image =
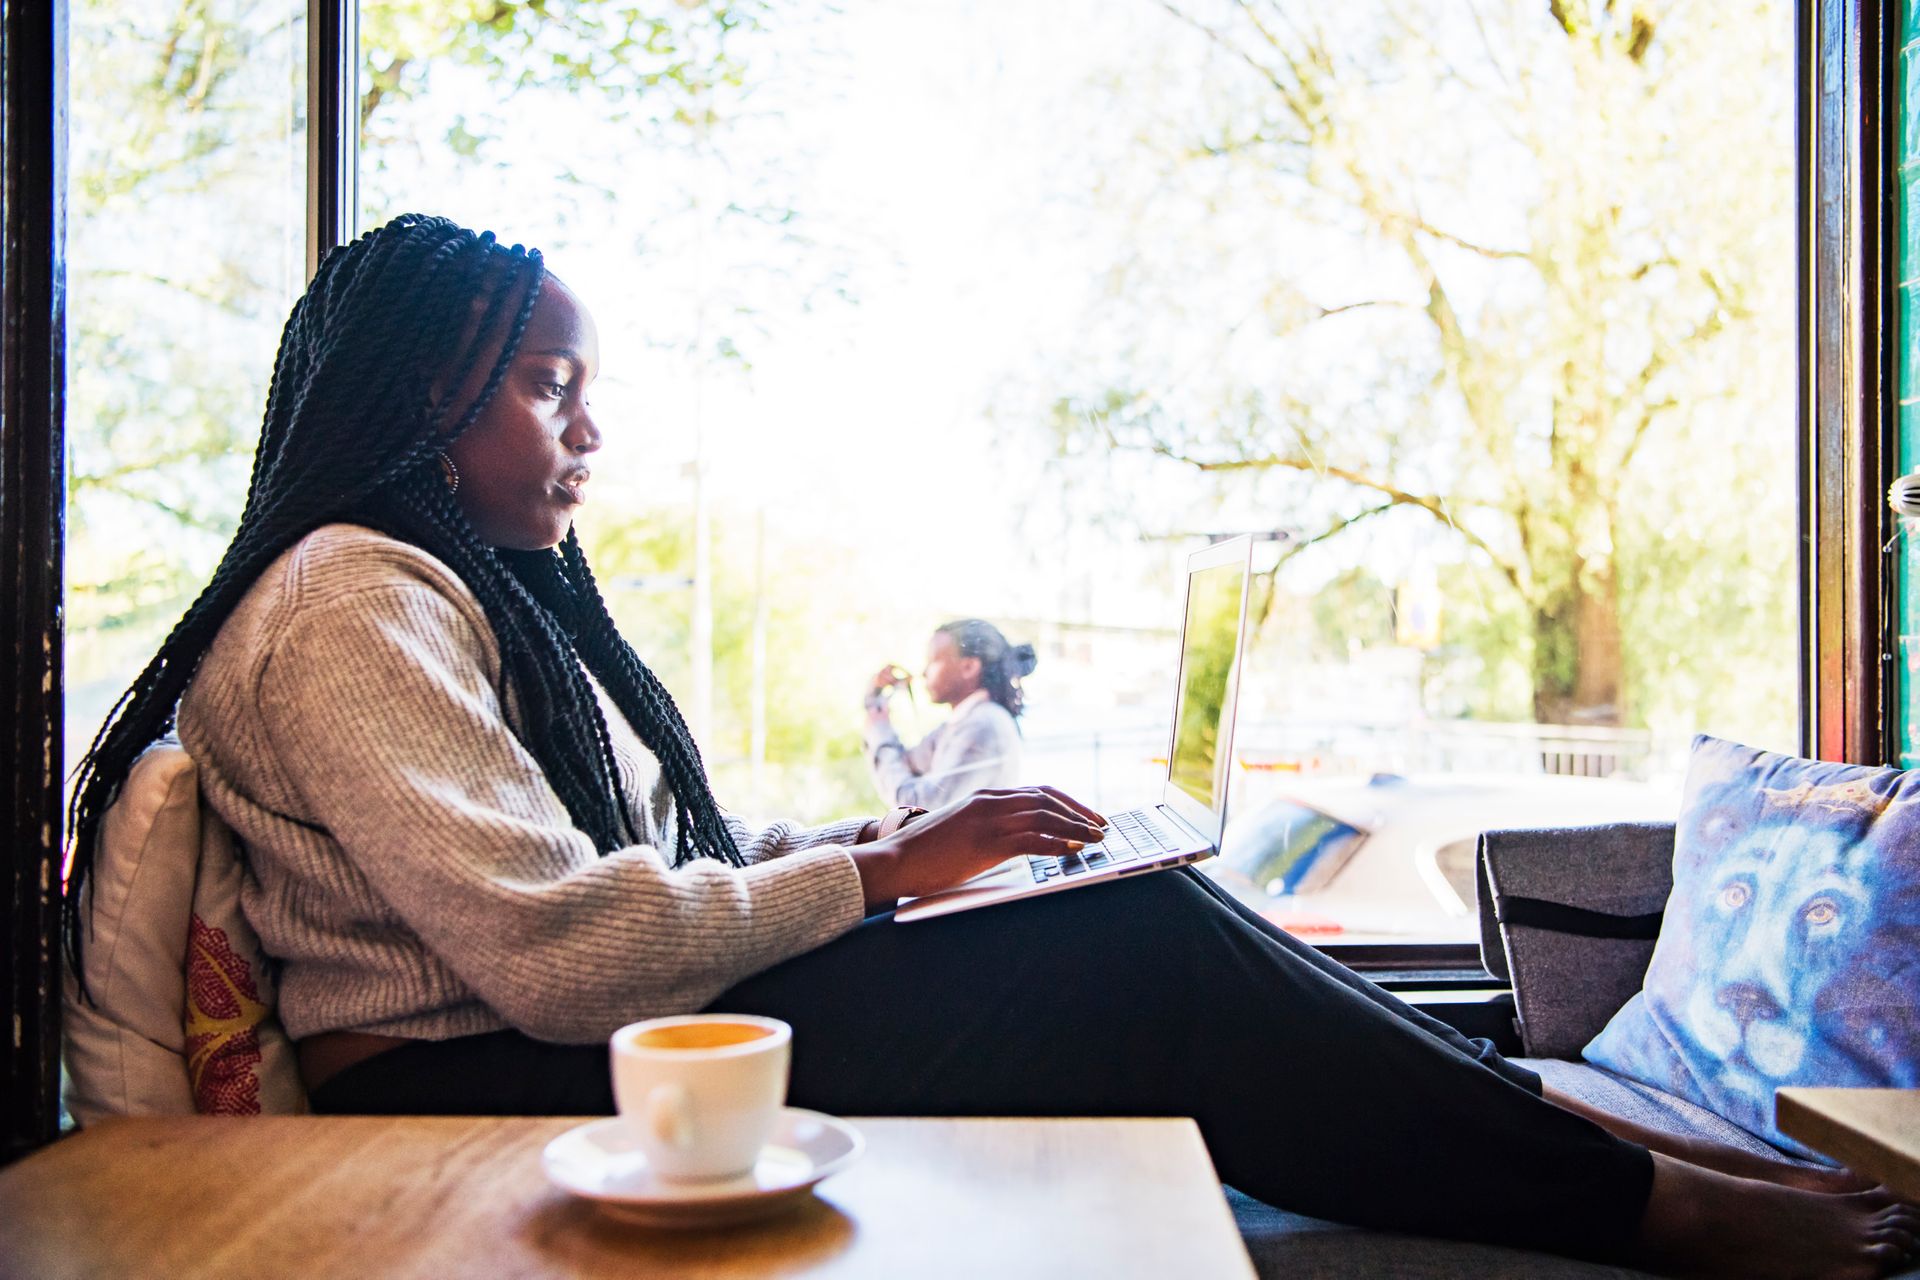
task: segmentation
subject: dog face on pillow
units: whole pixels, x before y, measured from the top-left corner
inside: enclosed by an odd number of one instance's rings
[[[1771,1109],[1774,1090],[1787,1082],[1852,1076],[1845,1062],[1824,1061],[1837,1045],[1832,1034],[1850,1019],[1852,962],[1875,930],[1877,919],[1872,849],[1828,831],[1775,822],[1751,831],[1720,859],[1689,911],[1694,956],[1701,967],[1689,992],[1683,1025],[1708,1057],[1724,1065],[1719,1086]]]

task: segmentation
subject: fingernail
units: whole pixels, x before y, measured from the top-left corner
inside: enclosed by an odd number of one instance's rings
[[[1078,851],[1085,847],[1083,842],[1069,839],[1065,842],[1069,851]]]

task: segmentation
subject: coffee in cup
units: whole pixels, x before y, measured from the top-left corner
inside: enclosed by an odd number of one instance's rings
[[[632,1023],[613,1034],[610,1043],[615,1101],[620,1115],[658,1178],[671,1181],[720,1180],[749,1173],[773,1131],[786,1095],[792,1029],[780,1019],[717,1013],[673,1016]]]

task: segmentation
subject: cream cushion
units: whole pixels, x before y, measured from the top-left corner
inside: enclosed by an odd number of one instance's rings
[[[80,998],[74,974],[67,978],[64,1039],[67,1108],[82,1125],[109,1115],[292,1112],[307,1109],[290,1043],[274,1017],[272,971],[239,907],[244,872],[229,828],[200,802],[196,767],[178,743],[161,742],[142,755],[104,819],[81,911],[82,953],[90,1000]]]

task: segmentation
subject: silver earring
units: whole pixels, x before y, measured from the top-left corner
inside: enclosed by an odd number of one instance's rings
[[[450,494],[457,493],[460,482],[460,475],[455,465],[446,452],[440,451],[437,456],[444,482]]]

